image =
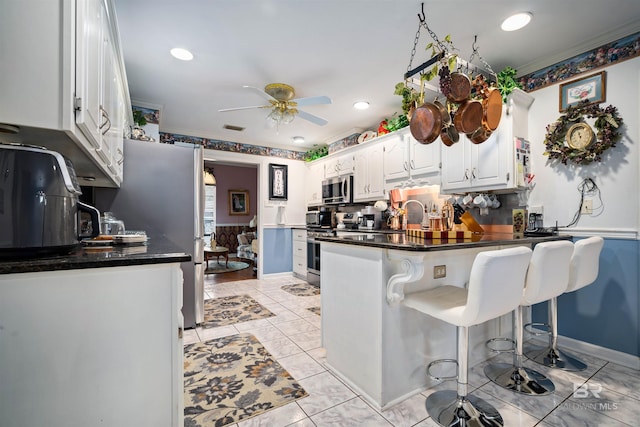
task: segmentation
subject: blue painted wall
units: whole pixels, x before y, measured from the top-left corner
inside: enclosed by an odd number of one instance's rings
[[[638,256],[640,243],[635,240],[606,239],[600,258],[598,279],[592,284],[575,292],[561,295],[558,299],[558,334],[564,336],[640,357],[640,324],[639,315],[640,305]],[[532,312],[533,322],[547,322],[547,303],[534,305]]]
[[[262,256],[263,268],[263,274],[279,273],[292,271],[292,232],[290,228],[266,228],[262,230],[263,240]]]

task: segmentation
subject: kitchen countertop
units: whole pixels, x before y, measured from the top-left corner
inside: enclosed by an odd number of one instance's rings
[[[130,245],[116,245],[101,247],[84,247],[80,246],[65,255],[40,256],[31,258],[9,259],[0,259],[0,274],[5,274],[94,268],[96,268],[168,263],[191,261],[191,255],[186,253],[169,241],[161,239],[152,239],[145,245],[134,246]]]
[[[373,232],[361,234],[334,236],[325,236],[317,237],[316,241],[390,249],[421,252],[456,249],[519,243],[526,244],[532,244],[540,242],[571,239],[573,237],[566,235],[557,235],[538,237],[516,237],[511,233],[488,233],[475,235],[470,239],[426,239],[408,236],[403,233],[388,233]]]

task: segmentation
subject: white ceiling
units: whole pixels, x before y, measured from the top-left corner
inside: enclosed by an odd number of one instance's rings
[[[305,151],[315,144],[329,143],[360,130],[376,129],[379,121],[401,110],[401,98],[393,94],[395,84],[401,81],[407,69],[417,29],[421,2],[414,0],[114,0],[120,30],[131,97],[135,104],[161,108],[160,131]],[[480,53],[496,72],[509,65],[523,75],[640,30],[640,4],[638,0],[427,0],[424,6],[428,25],[440,39],[450,35],[462,58],[469,59],[475,34]],[[243,85],[262,87],[271,82],[287,83],[295,88],[297,97],[328,95],[333,104],[303,107],[305,111],[329,120],[327,126],[318,126],[299,118],[277,130],[265,127],[266,109],[218,112],[222,108],[263,105],[264,100]],[[533,12],[533,21],[521,31],[505,33],[498,26],[510,14],[522,11]],[[429,59],[430,53],[423,48],[433,40],[423,28],[413,67]],[[192,51],[195,57],[191,62],[178,61],[168,54],[172,47],[183,47]],[[372,107],[365,111],[356,111],[351,105],[358,100],[368,100]],[[224,124],[246,127],[242,133],[224,129]],[[293,144],[292,136],[305,136],[305,145]]]

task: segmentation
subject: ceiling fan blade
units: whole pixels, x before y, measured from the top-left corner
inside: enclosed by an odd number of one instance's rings
[[[301,110],[298,110],[298,114],[297,115],[301,118],[311,122],[318,125],[322,126],[327,125],[328,121],[324,119],[306,112]]]
[[[305,106],[314,105],[327,104],[331,104],[332,102],[331,98],[324,96],[316,96],[312,97],[299,98],[291,101],[296,102],[297,106]]]
[[[223,109],[218,110],[218,112],[224,112],[240,110],[252,109],[261,108],[269,108],[272,106],[270,105],[263,105],[261,106],[255,106],[239,107]]]
[[[245,85],[244,84],[243,88],[249,89],[262,97],[267,100],[272,101],[276,101],[276,99],[267,93],[262,89],[256,87]]]

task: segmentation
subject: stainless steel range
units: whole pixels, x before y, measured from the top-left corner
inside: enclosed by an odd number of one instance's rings
[[[321,228],[307,227],[307,282],[315,286],[320,286],[320,242],[316,240],[316,237],[323,236],[331,236],[335,235],[335,231],[330,228]]]

